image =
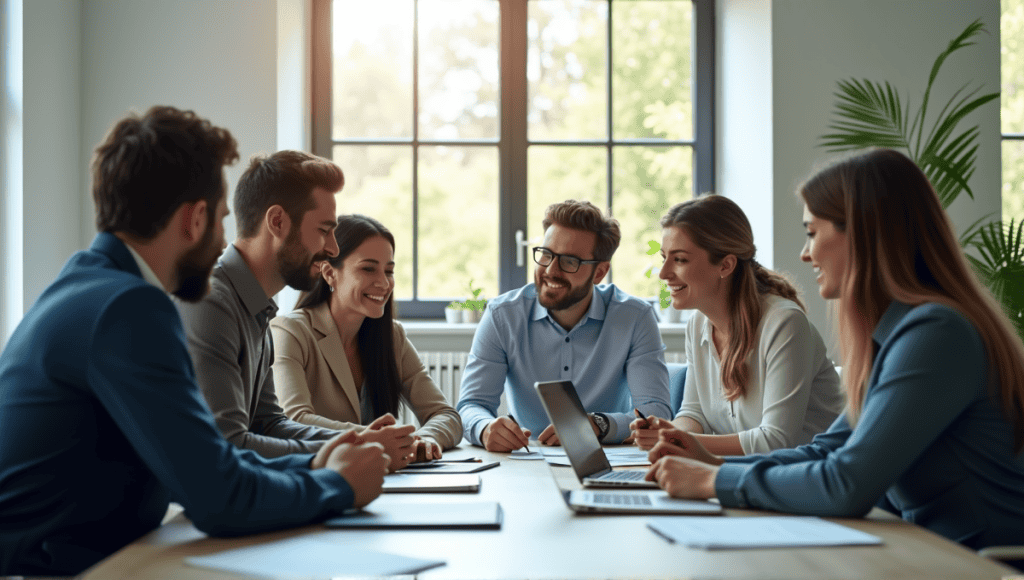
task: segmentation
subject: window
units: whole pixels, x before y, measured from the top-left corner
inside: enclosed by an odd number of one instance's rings
[[[1024,220],[1024,0],[1001,0],[1001,116],[1003,185],[1002,196],[1002,217],[1005,222],[1015,218],[1018,222]]]
[[[371,214],[392,230],[396,238],[396,296],[403,317],[438,317],[450,299],[465,299],[470,281],[490,298],[531,281],[534,269],[528,242],[540,238],[542,213],[550,203],[570,198],[590,200],[619,218],[624,236],[612,262],[611,281],[637,296],[657,296],[657,282],[643,277],[651,262],[646,241],[661,238],[657,220],[670,205],[712,189],[713,0],[392,0],[374,3],[363,0],[314,0],[314,151],[339,163],[346,174],[346,186],[338,198],[339,212]]]

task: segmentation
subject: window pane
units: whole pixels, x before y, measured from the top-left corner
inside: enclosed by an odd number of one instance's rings
[[[1024,221],[1024,141],[1014,140],[1004,140],[1002,144],[1003,189],[1002,196],[1002,220],[1008,222],[1011,218],[1020,221]]]
[[[545,211],[549,205],[569,199],[590,201],[603,210],[607,212],[607,156],[605,147],[533,146],[529,146],[528,153],[527,239],[531,241],[531,246],[539,244],[544,234],[542,223]],[[536,266],[532,259],[532,254],[528,253],[526,258],[527,264],[527,282],[533,281],[533,272]]]
[[[1003,133],[1024,133],[1024,0],[1001,0],[1002,13],[1000,26],[1001,50],[1001,117]]]
[[[419,59],[420,137],[426,139],[497,138],[498,132],[499,54],[498,50],[499,8],[497,0],[419,0],[420,48]]]
[[[418,296],[422,299],[466,299],[471,279],[475,287],[483,288],[484,297],[493,298],[498,294],[498,157],[497,147],[431,147],[420,148],[418,196],[419,200],[419,243]]]
[[[614,183],[613,206],[614,215],[619,220],[622,236],[621,243],[612,260],[614,283],[628,293],[645,298],[658,296],[659,282],[656,276],[645,277],[644,272],[652,265],[661,266],[660,254],[648,255],[649,241],[661,242],[660,218],[670,206],[692,198],[693,184],[693,153],[690,147],[616,147],[613,152]]]
[[[534,0],[528,4],[528,138],[534,140],[577,139],[603,139],[607,137],[607,92],[606,67],[607,3],[583,0]]]
[[[413,77],[412,72],[413,0],[389,0],[385,2],[368,2],[364,0],[333,0],[332,135],[334,139],[357,138],[411,138],[413,113],[412,98]]]
[[[613,134],[615,138],[659,138],[689,140],[693,134],[693,115],[691,65],[693,0],[636,0],[612,3],[613,65]]]
[[[375,218],[391,231],[395,238],[395,299],[411,299],[413,294],[412,274],[413,270],[412,197],[412,148],[405,146],[334,146],[332,159],[343,169],[345,176],[345,186],[336,196],[338,214],[358,213]]]

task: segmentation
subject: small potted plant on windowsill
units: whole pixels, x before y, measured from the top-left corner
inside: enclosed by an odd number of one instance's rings
[[[486,307],[486,299],[481,298],[483,288],[474,288],[472,278],[468,284],[468,288],[470,297],[463,302],[462,319],[462,323],[475,323],[481,320],[483,312]]]
[[[445,307],[445,318],[447,323],[458,323],[462,322],[463,302],[459,301],[453,301]]]
[[[481,320],[483,312],[486,307],[486,299],[481,298],[483,288],[474,288],[472,278],[468,284],[469,298],[463,301],[453,301],[446,306],[445,311],[446,321],[450,323],[475,323]]]

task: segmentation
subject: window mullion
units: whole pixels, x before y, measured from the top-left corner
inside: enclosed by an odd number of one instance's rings
[[[500,0],[500,58],[501,62],[499,160],[499,290],[504,292],[520,287],[526,274],[526,266],[516,266],[515,230],[526,230],[527,176],[527,113],[528,105],[527,82],[527,26],[528,10],[527,3],[520,0]]]

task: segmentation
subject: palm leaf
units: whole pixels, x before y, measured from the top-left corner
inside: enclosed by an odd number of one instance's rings
[[[967,257],[982,279],[1003,306],[1011,321],[1015,326],[1019,335],[1024,341],[1024,223],[1012,219],[1009,223],[991,222],[977,229],[969,242],[976,250],[981,258]]]
[[[829,128],[836,132],[821,136],[822,146],[833,152],[846,151],[871,146],[875,146],[907,149],[908,145],[906,134],[908,120],[903,113],[903,106],[899,95],[889,83],[877,84],[867,80],[860,81],[852,79],[847,81],[839,81],[839,90],[835,95],[838,99],[835,114],[840,120],[831,124]]]
[[[936,191],[944,208],[948,207],[960,193],[965,191],[973,199],[973,193],[968,182],[974,171],[974,166],[976,159],[977,146],[975,142],[980,132],[977,126],[968,130],[946,145],[942,151],[934,152],[928,151],[917,163],[928,177]]]
[[[960,49],[975,44],[967,40],[985,30],[979,18],[965,28],[963,32],[949,43],[946,49],[936,59],[931,70],[919,113],[921,123],[917,126],[918,132],[916,141],[917,147],[912,153],[913,158],[918,158],[921,153],[923,127],[932,87],[942,65],[950,55]]]

